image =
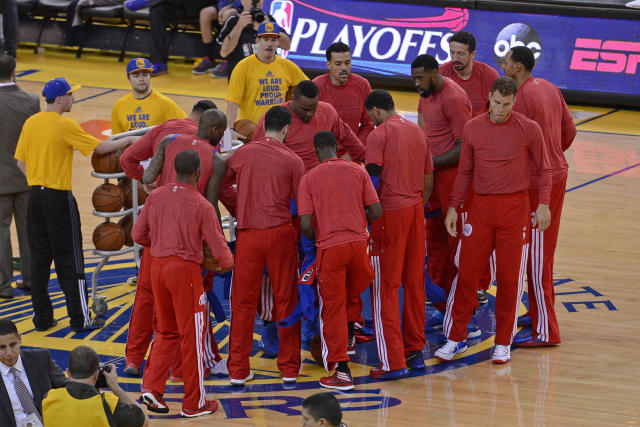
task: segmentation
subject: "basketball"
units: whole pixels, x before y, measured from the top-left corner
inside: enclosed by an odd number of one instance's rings
[[[95,209],[100,212],[116,212],[120,210],[124,203],[124,197],[123,193],[119,187],[113,184],[102,184],[95,189],[92,196],[92,202]]]
[[[247,142],[251,140],[253,136],[256,126],[252,121],[246,119],[242,119],[235,122],[234,126],[234,130],[239,134],[247,138],[242,142]]]
[[[104,251],[115,251],[121,249],[125,240],[125,233],[121,227],[117,224],[109,222],[105,222],[96,227],[93,233],[93,242],[96,249]]]
[[[312,339],[310,343],[309,350],[314,360],[321,365],[324,365],[323,359],[322,357],[321,338],[319,334]]]
[[[124,232],[124,245],[129,247],[133,246],[134,242],[133,242],[131,234],[133,223],[133,218],[131,214],[130,214],[121,218],[117,223]]]
[[[121,172],[122,170],[119,159],[122,152],[121,150],[117,150],[111,153],[103,154],[99,154],[94,151],[92,155],[91,160],[92,166],[95,172],[102,173],[114,173]]]
[[[125,209],[130,209],[132,206],[132,195],[131,191],[132,183],[130,178],[124,178],[119,180],[118,187],[122,190],[124,198],[124,205]],[[148,195],[144,189],[141,183],[138,183],[138,206],[143,205]]]

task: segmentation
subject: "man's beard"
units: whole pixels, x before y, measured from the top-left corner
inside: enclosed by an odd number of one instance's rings
[[[433,91],[431,87],[427,88],[429,89],[422,88],[424,89],[420,92],[419,93],[421,97],[426,98],[430,97],[433,93]]]

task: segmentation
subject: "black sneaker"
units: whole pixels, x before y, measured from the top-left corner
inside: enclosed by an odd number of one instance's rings
[[[477,296],[479,304],[487,304],[489,299],[488,296],[488,294],[486,290],[478,290],[477,292]]]
[[[43,328],[42,328],[35,326],[35,330],[40,331],[45,331],[52,328],[56,326],[58,322],[57,321],[55,318],[52,323],[50,325]]]
[[[215,78],[226,78],[227,76],[227,71],[228,63],[227,61],[223,61],[216,66],[215,67],[211,73],[211,76]]]
[[[198,75],[206,74],[206,73],[211,71],[215,69],[216,68],[216,64],[205,57],[197,64],[195,68],[192,69],[192,73]]]

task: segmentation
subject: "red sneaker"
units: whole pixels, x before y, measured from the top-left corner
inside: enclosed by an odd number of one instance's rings
[[[168,379],[169,382],[176,383],[181,383],[183,382],[183,378],[174,375],[170,375]]]
[[[348,355],[352,355],[356,354],[356,337],[354,336],[349,339],[348,340],[348,344],[347,353]]]
[[[322,387],[340,390],[350,390],[354,389],[354,384],[351,376],[349,373],[341,372],[336,370],[332,375],[325,377],[321,378],[319,382]]]
[[[532,338],[525,341],[518,343],[517,346],[526,348],[533,347],[547,347],[556,346],[560,343],[559,342],[555,342],[541,341],[539,338],[535,339]]]
[[[144,403],[149,411],[157,413],[168,413],[169,409],[165,401],[163,400],[162,395],[154,391],[144,389],[140,399],[142,403]]]
[[[218,409],[218,404],[215,400],[207,401],[204,406],[196,410],[182,409],[181,414],[182,417],[192,418],[213,413]]]
[[[124,370],[128,375],[135,376],[140,376],[140,367],[135,364],[131,362],[127,362]]]

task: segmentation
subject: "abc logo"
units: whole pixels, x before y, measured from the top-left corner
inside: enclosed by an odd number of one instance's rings
[[[494,58],[499,68],[502,65],[503,59],[512,47],[521,46],[525,46],[532,50],[537,63],[542,51],[542,48],[539,35],[534,28],[529,25],[522,23],[512,23],[501,30],[496,39],[494,46]]]

